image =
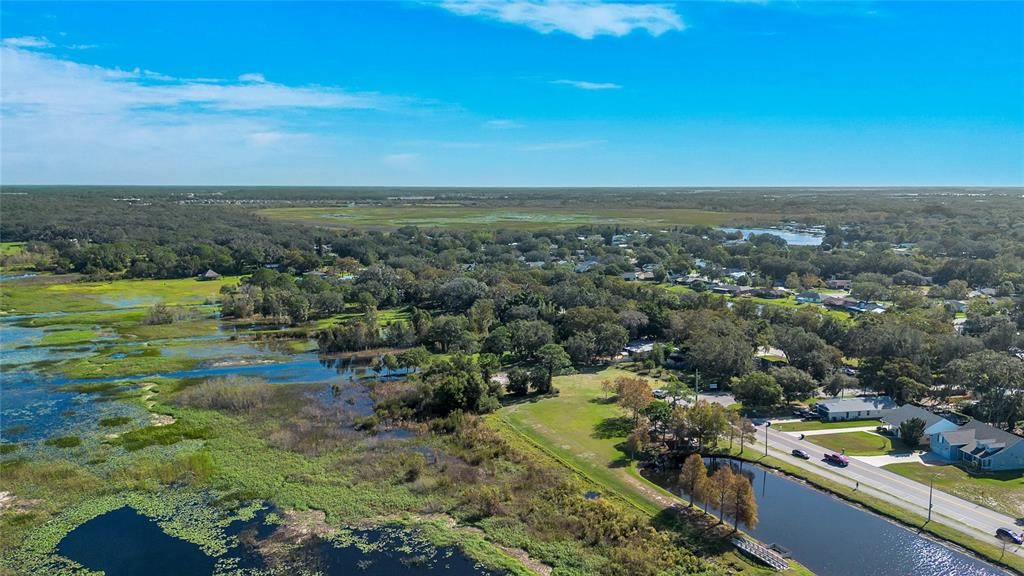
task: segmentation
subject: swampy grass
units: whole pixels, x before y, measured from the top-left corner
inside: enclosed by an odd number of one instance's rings
[[[157,303],[172,305],[194,305],[217,300],[221,286],[237,284],[238,277],[225,277],[215,281],[200,281],[193,279],[153,280],[118,280],[103,282],[61,282],[51,278],[43,280],[32,279],[24,281],[4,283],[0,288],[4,311],[13,314],[25,314],[55,312],[81,312],[133,308],[145,308]]]
[[[100,419],[97,423],[99,427],[108,428],[123,426],[132,422],[132,418],[125,416],[117,416]]]
[[[85,357],[72,359],[57,363],[48,368],[47,372],[77,379],[155,375],[164,373],[186,371],[194,368],[199,364],[199,360],[182,354],[167,354],[159,347],[129,347],[111,347],[100,353]]]
[[[66,330],[48,330],[40,341],[40,345],[45,346],[68,346],[78,344],[93,342],[99,335],[96,331],[88,329],[68,329]]]
[[[48,438],[44,443],[49,446],[60,448],[72,448],[80,446],[82,443],[81,437],[74,435],[67,435],[69,436],[64,436]]]
[[[628,207],[606,208],[591,206],[568,207],[539,205],[533,206],[524,205],[499,209],[484,206],[426,205],[373,206],[303,207],[273,208],[260,210],[256,214],[273,219],[316,226],[342,228],[361,227],[392,229],[407,226],[434,227],[465,229],[513,229],[526,230],[576,227],[597,224],[632,226],[642,228],[679,225],[705,225],[714,226],[737,220],[752,221],[772,221],[776,219],[772,214],[740,212],[717,212],[693,209],[632,208]]]

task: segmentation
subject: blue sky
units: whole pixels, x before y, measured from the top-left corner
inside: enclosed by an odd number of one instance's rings
[[[2,3],[2,120],[0,144],[2,183],[556,186],[762,185],[1024,185],[1024,3],[800,2],[607,3],[485,0],[444,2]]]

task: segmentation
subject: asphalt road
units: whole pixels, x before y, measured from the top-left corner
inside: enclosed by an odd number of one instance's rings
[[[768,427],[769,454],[841,484],[851,487],[859,486],[858,490],[897,505],[924,517],[928,516],[929,496],[929,486],[851,458],[848,467],[834,466],[824,461],[825,448]],[[1019,531],[1014,518],[935,489],[932,496],[932,521],[947,525],[985,542],[1000,546],[1004,543],[993,535],[998,527],[1006,527]],[[811,455],[810,461],[791,456],[792,449],[802,449]],[[758,429],[757,442],[760,449],[764,450],[765,426],[761,425]],[[1005,551],[1024,556],[1024,547],[1010,544]]]

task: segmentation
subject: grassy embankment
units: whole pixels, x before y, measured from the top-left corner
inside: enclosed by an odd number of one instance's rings
[[[736,449],[735,456],[804,480],[817,487],[853,503],[859,504],[870,510],[893,519],[909,527],[961,546],[987,560],[1010,568],[1019,572],[1024,572],[1024,559],[1014,554],[1004,554],[1001,546],[989,541],[983,541],[963,533],[952,527],[934,522],[928,522],[925,517],[890,503],[796,466],[789,462],[770,456],[764,456],[760,450],[748,448],[741,453]]]
[[[901,463],[884,466],[885,469],[924,484],[934,481],[935,487],[956,496],[1014,517],[1024,517],[1024,473],[1019,471],[1011,472],[1000,472],[974,476],[957,466],[928,466],[918,463]]]
[[[623,410],[611,401],[601,389],[600,381],[631,373],[615,369],[607,369],[599,372],[557,377],[553,383],[560,393],[555,397],[531,398],[502,408],[495,419],[524,437],[567,466],[651,516],[656,516],[671,505],[684,503],[678,497],[644,479],[636,469],[635,464],[621,448],[627,434],[630,423]],[[732,552],[726,552],[718,560],[745,574],[759,574],[763,570]],[[795,573],[806,573],[804,568],[794,563]]]
[[[690,225],[702,225],[715,226],[735,221],[775,221],[771,214],[744,212],[719,212],[689,209],[571,207],[538,205],[530,206],[498,207],[424,204],[425,205],[306,207],[271,208],[257,211],[258,216],[300,224],[333,227],[363,227],[392,229],[407,226],[460,228],[458,229],[501,228],[531,230],[563,227],[570,228],[598,223],[649,228],[657,226]]]

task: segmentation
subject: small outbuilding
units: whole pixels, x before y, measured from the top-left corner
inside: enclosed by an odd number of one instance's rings
[[[208,281],[221,279],[222,275],[211,269],[208,269],[205,273],[199,275],[198,279],[202,281]]]

